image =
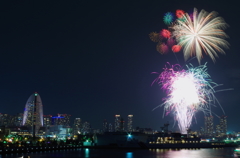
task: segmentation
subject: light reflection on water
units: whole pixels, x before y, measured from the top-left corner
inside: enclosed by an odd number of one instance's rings
[[[32,158],[70,158],[68,157],[75,158],[92,158],[90,157],[99,158],[103,158],[101,157],[108,158],[237,158],[234,154],[234,148],[221,148],[199,149],[195,149],[197,148],[189,149],[151,149],[147,150],[135,149],[127,149],[129,150],[121,149],[94,149],[84,148],[82,149],[70,149],[58,151],[46,151],[34,153],[16,154],[11,154],[0,156],[0,158],[14,158],[24,156],[29,156]]]
[[[154,153],[155,151],[156,155],[156,158],[206,158],[228,158],[232,157],[236,158],[239,157],[235,155],[234,152],[234,148],[215,148],[203,149],[195,148],[192,148],[188,149],[150,149],[149,151]]]
[[[89,149],[87,147],[85,150],[85,158],[89,158]]]
[[[133,153],[131,152],[127,152],[126,154],[126,158],[133,158]]]

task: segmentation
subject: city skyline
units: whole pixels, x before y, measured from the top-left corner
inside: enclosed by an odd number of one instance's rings
[[[149,130],[153,132],[159,131],[157,132],[165,131],[165,125],[167,125],[167,130],[173,132],[181,133],[178,128],[169,128],[170,123],[163,123],[164,127],[160,127],[157,129],[155,129],[150,126],[146,127],[140,126],[133,126],[133,115],[127,115],[127,122],[122,116],[118,114],[114,117],[112,122],[108,120],[104,119],[102,124],[101,128],[93,127],[89,121],[79,118],[71,118],[71,114],[57,114],[55,115],[43,115],[43,120],[41,121],[45,123],[39,127],[52,127],[60,125],[66,127],[71,127],[74,132],[79,134],[79,129],[87,129],[85,133],[94,132],[122,132],[132,132],[142,130]],[[228,123],[226,115],[219,116],[215,116],[211,115],[212,116],[205,116],[204,121],[204,125],[198,129],[190,128],[187,130],[191,131],[198,132],[202,134],[210,136],[213,135],[217,135],[221,136],[227,133],[237,132],[239,131],[230,131],[227,129]],[[4,114],[0,113],[0,125],[8,127],[28,127],[31,133],[33,127],[31,121],[27,124],[23,125],[24,119],[24,113],[17,113],[16,115]],[[36,96],[40,94],[35,93],[29,97],[28,102],[30,99],[32,103],[32,96]],[[99,120],[95,121],[101,124]],[[35,130],[39,130],[38,126]]]
[[[0,17],[1,22],[0,29],[1,40],[0,45],[0,75],[0,100],[1,104],[0,113],[15,114],[23,112],[26,101],[30,94],[37,92],[41,95],[44,115],[55,114],[71,114],[73,118],[81,118],[91,123],[93,127],[101,128],[103,119],[113,122],[116,114],[126,117],[131,113],[134,117],[134,127],[151,127],[158,130],[165,123],[169,122],[169,129],[179,129],[175,124],[173,128],[174,118],[173,114],[163,117],[163,108],[152,110],[163,102],[164,93],[158,85],[151,85],[156,76],[151,72],[161,72],[166,63],[185,65],[190,63],[196,66],[200,65],[196,59],[185,62],[182,51],[174,54],[170,52],[164,55],[159,54],[156,50],[156,44],[149,39],[149,34],[154,31],[158,32],[165,27],[163,17],[166,12],[174,12],[177,8],[191,12],[194,7],[208,11],[217,11],[230,27],[225,30],[229,37],[230,49],[226,50],[226,55],[219,55],[214,64],[206,54],[202,60],[202,64],[208,61],[208,71],[213,81],[219,84],[224,84],[216,90],[232,88],[235,90],[218,92],[216,96],[222,106],[225,113],[219,108],[212,108],[213,112],[219,116],[224,115],[228,116],[228,130],[233,131],[240,130],[238,123],[240,106],[240,68],[238,48],[238,42],[239,32],[237,31],[236,18],[240,15],[237,11],[237,2],[228,3],[227,9],[225,2],[214,0],[210,2],[205,0],[200,2],[190,1],[183,2],[175,1],[162,2],[158,0],[154,0],[150,2],[142,1],[117,2],[111,1],[72,1],[67,3],[60,0],[58,1],[37,1],[27,2],[23,1],[11,2],[7,1],[1,2]],[[191,128],[198,130],[204,126],[204,113],[198,112],[194,117]],[[94,120],[102,120],[98,122]]]
[[[47,135],[52,135],[51,131],[52,132],[60,132],[61,138],[65,132],[61,133],[61,129],[65,131],[69,131],[73,135],[83,134],[83,135],[96,133],[101,134],[108,132],[120,132],[120,133],[124,132],[129,134],[133,132],[141,132],[146,134],[161,133],[161,132],[168,133],[168,132],[175,133],[181,133],[179,129],[173,130],[169,128],[170,123],[165,123],[158,129],[154,129],[150,127],[133,127],[133,115],[127,115],[127,121],[124,121],[124,118],[119,115],[115,115],[115,121],[114,128],[112,123],[107,121],[108,120],[103,120],[102,128],[98,128],[92,127],[90,122],[83,120],[80,118],[73,118],[74,120],[72,123],[70,120],[71,115],[67,114],[57,114],[57,116],[48,115],[44,115],[43,120],[44,118],[44,123],[41,127],[34,130],[32,124],[28,125],[22,125],[23,113],[19,113],[13,116],[8,114],[0,114],[0,124],[1,128],[8,128],[14,131],[23,132],[27,130],[27,134],[32,134],[33,131],[36,131],[35,135],[41,135],[45,133]],[[189,129],[187,131],[193,134],[200,135],[204,137],[224,137],[228,135],[239,133],[239,131],[234,131],[228,132],[227,127],[228,125],[227,116],[223,115],[214,119],[218,122],[216,124],[213,122],[214,118],[213,116],[206,116],[204,120],[205,126],[197,130]]]

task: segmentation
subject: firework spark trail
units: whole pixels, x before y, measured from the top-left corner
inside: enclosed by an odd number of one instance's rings
[[[166,98],[163,98],[164,103],[153,109],[155,109],[161,106],[164,106],[164,113],[168,114],[171,110],[175,115],[175,119],[177,120],[179,129],[180,129],[181,133],[186,134],[188,129],[191,125],[193,116],[198,111],[202,111],[206,115],[211,115],[211,105],[216,101],[218,102],[214,95],[215,91],[214,88],[219,85],[210,80],[210,76],[207,72],[207,68],[206,64],[195,67],[191,65],[187,66],[187,70],[185,70],[179,65],[175,65],[171,66],[168,62],[168,65],[163,68],[163,72],[159,74],[159,76],[152,83],[158,83],[165,92],[166,92],[167,96]]]
[[[190,17],[188,13],[183,14],[182,18],[181,19],[177,19],[175,23],[171,28],[173,31],[172,35],[175,37],[179,45],[183,47],[184,57],[186,61],[190,56],[192,56],[196,55],[196,58],[197,57],[199,64],[204,52],[209,55],[211,59],[215,62],[215,57],[218,57],[217,51],[223,54],[225,54],[224,49],[223,51],[222,47],[228,48],[229,44],[225,39],[223,39],[228,37],[224,31],[222,30],[224,29],[228,26],[225,22],[223,18],[219,17],[217,17],[217,12],[212,11],[214,12],[209,13],[203,10],[202,10],[198,13],[197,9],[194,8],[194,10],[192,18]]]

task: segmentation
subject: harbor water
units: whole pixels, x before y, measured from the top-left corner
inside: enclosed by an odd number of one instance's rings
[[[235,158],[239,157],[234,153],[234,148],[229,147],[227,148],[211,148],[189,149],[136,149],[93,149],[83,148],[73,149],[69,149],[54,151],[44,151],[38,152],[24,153],[20,153],[1,155],[0,158],[18,158],[22,157],[39,158],[90,158],[231,158],[235,157]]]

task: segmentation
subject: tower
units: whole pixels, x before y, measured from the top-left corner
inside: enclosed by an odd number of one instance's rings
[[[213,116],[205,116],[205,135],[210,136],[214,135],[213,134]]]
[[[43,126],[43,111],[42,102],[40,96],[36,91],[35,93],[30,96],[26,103],[23,116],[23,120],[22,125],[24,126],[31,127],[31,131],[34,138],[36,133],[37,134],[40,127]]]
[[[122,117],[120,120],[120,130],[122,133],[125,129],[124,128],[124,119]]]
[[[73,126],[74,134],[80,134],[81,129],[82,125],[81,122],[81,118],[75,118],[74,123],[74,128]]]
[[[216,136],[220,136],[221,134],[221,127],[219,123],[217,126],[216,124]]]
[[[43,118],[44,122],[43,120],[43,123],[45,127],[50,127],[48,126],[52,125],[52,115],[44,115]]]
[[[133,126],[132,128],[133,124],[132,126],[133,122],[133,115],[128,115],[128,121],[127,125],[128,127],[127,128],[128,132],[132,132],[133,130]]]
[[[91,126],[89,122],[87,121],[85,121],[82,126],[82,132],[83,134],[87,134],[91,132]]]
[[[113,127],[111,123],[109,123],[108,131],[111,132],[113,132]]]
[[[224,115],[220,117],[220,132],[222,135],[226,135],[227,133],[227,116]]]
[[[106,119],[104,119],[103,124],[103,132],[107,132],[108,130],[108,123]]]
[[[119,131],[120,129],[120,115],[115,115],[115,132]]]

